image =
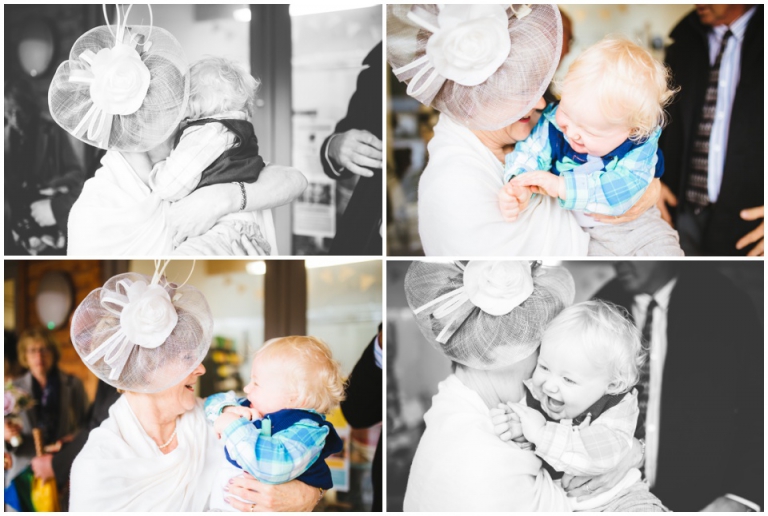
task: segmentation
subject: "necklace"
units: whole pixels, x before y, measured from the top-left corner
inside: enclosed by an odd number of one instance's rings
[[[177,431],[177,429],[175,429],[170,437],[168,441],[161,445],[157,445],[159,449],[163,449],[169,446],[173,440],[176,435]]]

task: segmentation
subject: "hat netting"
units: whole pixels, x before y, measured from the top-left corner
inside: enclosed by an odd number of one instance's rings
[[[70,81],[72,70],[87,70],[89,66],[80,56],[88,49],[96,55],[102,49],[115,47],[117,27],[100,26],[88,31],[76,41],[70,53],[70,59],[59,66],[50,85],[48,97],[50,111],[53,118],[61,127],[89,145],[110,150],[134,152],[143,152],[151,149],[162,143],[175,132],[186,111],[189,97],[190,77],[184,53],[178,41],[167,31],[159,27],[133,26],[127,28],[125,41],[132,37],[142,42],[149,41],[150,45],[137,45],[136,49],[150,73],[149,88],[140,108],[129,115],[112,115],[108,143],[89,138],[87,131],[81,134],[75,134],[75,130],[93,105],[89,84]]]
[[[101,380],[117,388],[128,391],[147,393],[157,392],[178,384],[202,362],[209,348],[213,332],[213,320],[211,311],[203,294],[193,286],[187,285],[177,288],[175,284],[160,283],[169,295],[178,316],[178,321],[170,334],[163,343],[151,350],[131,342],[130,353],[117,379],[109,378],[114,367],[107,363],[104,356],[90,362],[87,357],[101,345],[121,330],[120,316],[106,309],[103,302],[107,298],[121,295],[125,291],[119,282],[129,285],[136,281],[150,284],[152,278],[136,273],[127,273],[114,276],[101,288],[92,291],[78,307],[73,316],[71,327],[71,339],[76,350],[90,370]]]
[[[476,130],[495,130],[507,126],[525,116],[536,104],[546,90],[558,66],[562,45],[562,22],[557,6],[546,4],[530,5],[531,12],[520,19],[514,15],[512,9],[507,9],[511,49],[506,61],[484,82],[475,86],[463,86],[443,77],[433,81],[429,88],[415,98],[424,104],[433,107],[466,127]],[[406,16],[412,10],[435,26],[440,7],[436,4],[401,5],[387,5],[387,59],[401,82],[409,83],[422,67],[416,67],[398,74],[397,69],[409,64],[425,55],[427,44],[432,33]]]
[[[528,298],[506,315],[497,316],[489,315],[467,300],[450,317],[439,319],[433,315],[433,310],[425,310],[414,315],[424,337],[436,348],[452,360],[474,369],[495,369],[513,364],[531,355],[540,345],[542,333],[549,322],[563,309],[572,303],[575,295],[574,282],[568,270],[561,267],[534,267],[533,276],[534,290]],[[405,278],[405,292],[409,306],[414,312],[424,305],[463,286],[463,262],[435,263],[417,261],[411,264]],[[452,333],[445,344],[438,342],[437,337],[444,329],[446,324],[453,325],[448,330]]]

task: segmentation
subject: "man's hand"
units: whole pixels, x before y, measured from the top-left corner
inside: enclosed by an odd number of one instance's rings
[[[372,177],[373,173],[370,169],[382,169],[382,142],[370,132],[364,130],[352,129],[343,133],[336,134],[331,137],[328,147],[328,155],[334,164],[363,177]]]
[[[263,484],[244,471],[242,475],[231,479],[226,491],[232,495],[249,501],[243,502],[231,497],[225,497],[225,501],[240,511],[249,512],[310,512],[320,500],[320,490],[297,480],[282,484],[273,485]]]
[[[543,193],[549,196],[565,200],[566,194],[565,180],[561,177],[546,171],[532,171],[517,176],[510,182],[516,186],[536,187],[539,194]]]
[[[587,214],[597,221],[610,224],[620,224],[632,221],[636,219],[646,211],[657,203],[661,189],[661,181],[657,178],[652,181],[640,199],[622,215],[618,216],[599,214]]]
[[[543,415],[536,410],[519,403],[507,403],[510,408],[519,418],[523,433],[527,441],[536,444],[539,439],[541,431],[546,424],[546,420]]]
[[[661,189],[658,200],[656,204],[661,214],[662,219],[666,221],[671,227],[674,227],[672,220],[671,214],[668,207],[676,207],[678,204],[677,198],[668,186],[660,182]]]
[[[748,512],[752,510],[750,508],[742,504],[724,496],[720,496],[704,508],[701,512]]]
[[[31,467],[35,476],[35,477],[45,480],[56,478],[52,466],[52,461],[53,455],[49,454],[34,457],[31,462]]]
[[[562,486],[569,497],[576,497],[579,502],[591,498],[596,495],[608,491],[621,481],[630,469],[641,467],[644,461],[643,448],[637,439],[632,440],[633,445],[631,449],[617,466],[606,473],[598,476],[576,476],[565,474],[562,479]]]
[[[757,220],[761,220],[760,225],[739,240],[735,247],[740,250],[753,243],[757,242],[753,249],[748,252],[747,256],[764,256],[764,220],[764,206],[760,206],[754,208],[746,209],[741,211],[740,216],[743,220],[752,221]]]
[[[56,224],[55,217],[52,210],[51,199],[44,199],[33,202],[31,205],[31,215],[38,224],[42,227],[52,226]]]

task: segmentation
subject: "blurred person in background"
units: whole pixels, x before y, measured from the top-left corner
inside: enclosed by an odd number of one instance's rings
[[[71,441],[75,433],[87,423],[88,400],[82,383],[77,377],[59,371],[60,349],[52,334],[44,328],[31,328],[21,333],[18,342],[18,357],[22,366],[28,368],[28,372],[12,381],[13,386],[30,395],[34,400],[34,405],[20,414],[21,425],[7,419],[4,423],[4,436],[6,449],[12,453],[13,467],[4,473],[6,486],[31,463],[35,474],[47,479],[50,475],[44,472],[50,469],[50,457],[47,465],[42,461],[33,462],[36,453],[32,432],[33,427],[42,429],[43,445],[53,445],[58,446],[65,442]],[[14,437],[21,437],[21,444],[16,447],[10,445]]]
[[[341,402],[341,409],[345,418],[353,428],[367,428],[382,422],[383,412],[382,400],[383,390],[382,361],[384,344],[381,324],[380,323],[378,333],[366,348],[353,370],[348,380],[346,391],[346,399]],[[377,512],[382,512],[382,458],[381,439],[380,435],[372,465],[371,473],[373,485],[373,503],[370,511]]]
[[[666,53],[666,61],[681,92],[669,108],[670,123],[661,136],[660,144],[666,159],[666,172],[658,205],[667,221],[674,224],[680,235],[680,241],[686,255],[739,255],[762,256],[764,252],[764,110],[764,6],[730,5],[699,5],[672,30],[670,37],[673,41]]]
[[[751,301],[709,262],[683,264],[679,262],[624,261],[615,263],[616,277],[601,288],[594,297],[623,306],[642,333],[649,352],[649,359],[641,373],[640,416],[635,437],[644,439],[645,458],[644,473],[653,492],[673,511],[762,511],[764,495],[763,432],[764,403],[763,384],[763,332]]]
[[[5,169],[4,176],[6,221],[5,226],[6,255],[21,254],[65,254],[68,216],[73,204],[81,192],[85,178],[85,172],[66,133],[50,120],[42,117],[32,87],[22,80],[5,80],[4,89],[5,150]]]

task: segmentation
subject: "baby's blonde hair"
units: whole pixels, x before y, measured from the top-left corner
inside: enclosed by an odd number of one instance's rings
[[[333,359],[330,349],[323,341],[316,337],[310,336],[289,336],[270,340],[261,349],[257,351],[256,356],[282,359],[289,365],[286,369],[295,388],[298,396],[298,406],[292,408],[302,408],[315,410],[319,413],[326,414],[336,407],[345,397],[345,382],[342,376],[340,364]]]
[[[599,300],[594,300],[576,304],[565,309],[553,319],[544,332],[542,342],[551,339],[564,341],[564,346],[576,341],[581,343],[592,361],[600,366],[608,369],[610,381],[615,386],[609,391],[613,394],[628,392],[639,380],[639,374],[646,357],[646,352],[642,345],[641,333],[625,315],[626,311],[613,304]]]
[[[608,36],[582,53],[571,65],[562,83],[563,96],[573,88],[581,92],[586,92],[597,97],[602,114],[612,124],[630,127],[630,139],[636,141],[648,138],[657,127],[663,127],[667,120],[665,108],[671,101],[676,91],[669,87],[670,71],[642,47],[625,39],[613,36]]]
[[[206,56],[194,63],[190,70],[190,95],[187,113],[187,117],[192,119],[201,118],[227,111],[242,111],[252,118],[256,92],[260,82],[248,73],[239,63],[222,57]]]

